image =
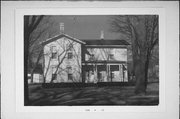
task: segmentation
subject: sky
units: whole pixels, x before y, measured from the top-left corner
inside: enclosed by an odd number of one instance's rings
[[[102,29],[104,32],[104,38],[107,39],[118,39],[120,38],[120,34],[118,33],[111,32],[110,29],[111,28],[110,23],[111,16],[97,15],[98,16],[90,15],[84,15],[78,16],[80,15],[71,16],[67,15],[65,16],[52,16],[51,19],[52,20],[55,22],[54,26],[57,32],[61,32],[59,31],[60,27],[59,23],[64,23],[64,32],[69,35],[76,38],[81,39],[99,39]]]

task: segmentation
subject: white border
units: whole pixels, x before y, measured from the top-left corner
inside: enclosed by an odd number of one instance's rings
[[[151,1],[119,2],[54,2],[48,2],[50,1],[43,2],[39,1],[33,2],[27,2],[17,1],[19,2],[2,1],[1,8],[1,63],[2,67],[1,84],[2,89],[1,104],[2,110],[1,117],[7,119],[27,119],[40,118],[47,119],[51,118],[55,119],[64,118],[78,119],[93,118],[99,118],[108,119],[113,117],[115,119],[123,118],[124,119],[162,119],[178,119],[179,117],[179,77],[179,63],[178,65],[179,57],[179,52],[178,48],[179,44],[179,5],[178,1]],[[155,9],[162,9],[163,15],[162,23],[160,32],[164,35],[161,37],[164,41],[160,44],[163,49],[160,49],[160,57],[164,63],[161,65],[160,69],[163,73],[160,72],[161,78],[163,78],[162,83],[160,83],[160,87],[165,90],[160,90],[160,105],[156,108],[154,106],[155,111],[145,109],[148,107],[121,107],[125,110],[121,110],[117,113],[113,112],[105,113],[97,113],[103,111],[101,110],[95,113],[89,113],[95,110],[86,111],[82,110],[83,113],[70,112],[64,113],[49,107],[25,108],[21,105],[21,101],[19,98],[23,98],[21,94],[23,94],[22,90],[23,86],[16,90],[16,89],[20,84],[16,85],[17,81],[22,79],[16,79],[18,74],[24,69],[21,68],[20,72],[15,70],[15,65],[21,66],[21,64],[16,64],[17,60],[14,53],[17,49],[15,50],[17,43],[16,41],[22,40],[21,36],[17,36],[16,34],[23,35],[23,31],[18,31],[14,28],[22,27],[22,23],[17,24],[18,20],[23,20],[17,17],[17,12],[20,18],[23,12],[20,10],[26,10],[32,13],[35,9],[37,10],[35,14],[39,14],[39,10],[42,11],[42,8],[46,12],[51,9],[57,9],[61,8],[72,8],[70,9],[79,8],[113,8],[134,9],[136,12],[136,8],[145,9],[145,8],[152,9],[152,11],[158,11]],[[166,54],[161,56],[161,53]],[[109,111],[108,109],[103,112]],[[16,56],[18,54],[16,51]],[[144,11],[140,11],[141,13]],[[20,103],[16,103],[16,101]],[[53,112],[50,110],[54,110]],[[152,107],[149,108],[153,109]]]
[[[165,80],[161,80],[166,78],[165,77],[165,68],[163,64],[165,64],[165,46],[165,39],[165,34],[165,23],[164,18],[165,20],[164,9],[162,8],[153,9],[151,8],[63,8],[59,9],[57,8],[55,9],[17,9],[15,14],[16,18],[16,25],[15,29],[16,33],[16,47],[15,45],[16,51],[15,50],[16,60],[16,74],[16,103],[17,111],[30,112],[30,111],[37,112],[51,111],[52,112],[79,112],[92,111],[96,110],[96,112],[151,112],[164,111],[165,109],[165,92],[164,94],[165,88]],[[160,96],[160,102],[158,106],[40,106],[42,107],[36,106],[23,106],[23,100],[24,90],[23,86],[24,82],[23,76],[24,72],[23,67],[23,36],[23,16],[26,15],[47,15],[45,14],[52,15],[129,15],[145,15],[158,14],[159,16],[160,26],[159,30],[160,42],[160,93],[159,98]]]

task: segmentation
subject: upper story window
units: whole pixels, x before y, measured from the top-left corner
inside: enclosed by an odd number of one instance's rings
[[[52,56],[51,57],[52,59],[56,59],[57,57],[57,50],[56,46],[51,46],[51,50]]]
[[[72,59],[73,57],[73,53],[72,52],[68,52],[67,57],[68,59]]]
[[[52,57],[50,58],[55,59],[57,58],[57,52],[53,52],[55,53],[52,53]]]
[[[90,61],[93,61],[95,58],[94,54],[91,54],[89,58]]]
[[[115,53],[115,49],[110,49],[109,56],[109,60],[114,60],[115,58],[114,57]]]
[[[109,54],[109,58],[110,60],[114,60],[114,54]]]

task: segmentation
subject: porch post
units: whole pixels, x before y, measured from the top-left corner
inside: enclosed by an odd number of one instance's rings
[[[121,67],[119,63],[119,73],[120,81],[122,81],[121,78]]]
[[[110,80],[112,83],[112,74],[110,66],[112,65],[109,65],[109,69],[110,75]]]
[[[98,80],[97,73],[97,64],[94,64],[95,69],[94,76],[94,80]]]
[[[123,83],[124,81],[124,65],[122,63],[122,69],[123,79]]]
[[[107,78],[106,80],[109,81],[109,69],[108,71],[109,65],[107,64],[106,66]]]

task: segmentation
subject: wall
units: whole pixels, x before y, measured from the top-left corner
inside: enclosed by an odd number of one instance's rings
[[[89,53],[85,55],[86,66],[87,65],[91,65],[95,67],[97,67],[93,69],[93,75],[90,70],[89,72],[88,69],[85,73],[85,82],[94,82],[96,80],[98,80],[100,82],[111,82],[112,79],[112,82],[126,82],[128,81],[127,64],[127,48],[87,48],[87,50]],[[106,65],[99,62],[97,61],[107,61],[110,63],[107,63],[108,67],[115,65],[119,67],[119,70],[113,71],[111,72],[114,74],[114,78],[111,79],[110,68],[108,71],[107,65],[104,71],[98,71],[97,68],[100,65]],[[98,79],[98,73],[100,73],[103,77],[102,79]],[[109,54],[113,54],[113,58],[110,58]],[[91,63],[87,63],[88,61],[92,61]],[[124,69],[123,66],[127,69],[126,70],[122,70]],[[92,77],[94,77],[94,80],[94,81],[93,80]],[[117,61],[118,62],[113,62],[113,61]],[[124,79],[123,77],[124,75]],[[93,55],[95,56],[92,56]],[[96,62],[93,62],[94,61]]]
[[[56,72],[57,69],[57,80],[54,80],[54,82],[81,82],[81,44],[66,38],[67,37],[63,37],[44,46],[44,76],[46,77],[45,82],[46,80],[46,83],[50,82],[52,78],[52,74]],[[69,69],[68,71],[67,67],[71,67],[73,69],[70,71],[73,75],[73,80],[68,80],[68,75]],[[57,51],[57,58],[53,59],[52,58],[52,52],[54,52]],[[71,52],[72,52],[73,55],[72,59],[68,59],[68,53]],[[72,48],[69,47],[69,45],[72,45]],[[51,48],[54,46],[56,48]],[[59,65],[59,68],[56,67]],[[56,49],[55,50],[55,51],[52,50]]]
[[[87,49],[90,54],[94,54],[94,60],[97,61],[106,60],[110,60],[108,54],[113,54],[114,56],[114,60],[117,61],[127,61],[127,49],[125,48],[87,48]],[[90,60],[90,58],[91,56],[86,54],[85,59],[86,61]]]

